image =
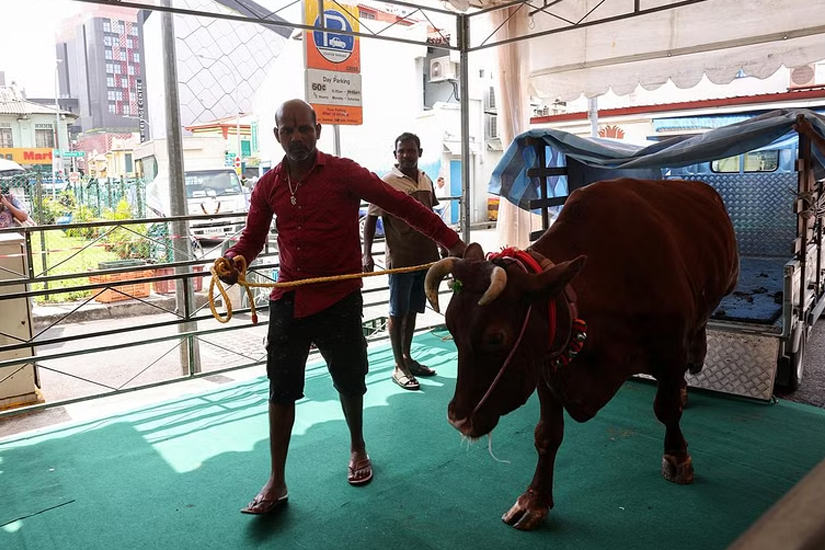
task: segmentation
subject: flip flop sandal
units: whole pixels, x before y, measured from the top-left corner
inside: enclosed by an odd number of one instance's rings
[[[393,374],[392,376],[392,380],[403,389],[408,390],[414,391],[420,389],[420,385],[416,378],[412,376],[408,376],[404,374],[399,375]]]
[[[275,500],[260,499],[256,496],[246,507],[240,510],[240,513],[254,515],[265,515],[279,508],[288,502],[288,493]]]
[[[370,460],[368,456],[365,460],[361,460],[353,464],[348,465],[348,473],[347,480],[350,485],[357,486],[365,485],[371,481],[373,477],[373,472]],[[367,477],[356,478],[356,472],[368,471]]]
[[[412,361],[408,364],[408,368],[414,376],[421,376],[426,377],[433,376],[437,374],[435,370],[423,365],[416,361]]]

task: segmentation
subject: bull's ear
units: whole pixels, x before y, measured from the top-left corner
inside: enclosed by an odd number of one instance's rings
[[[471,243],[466,247],[463,258],[466,259],[480,261],[484,261],[484,252],[481,246],[477,243]]]
[[[531,281],[528,291],[535,292],[548,293],[552,294],[560,291],[576,277],[584,268],[586,264],[587,256],[581,255],[573,260],[560,263],[537,275],[530,277]]]

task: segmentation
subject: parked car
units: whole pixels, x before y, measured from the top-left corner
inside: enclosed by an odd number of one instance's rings
[[[363,234],[366,221],[367,212],[368,206],[362,206],[359,210],[359,232],[363,241]],[[375,238],[384,238],[384,234],[383,223],[382,219],[379,215],[377,222],[375,236]]]

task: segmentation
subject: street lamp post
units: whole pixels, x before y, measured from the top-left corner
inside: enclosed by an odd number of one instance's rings
[[[56,179],[56,170],[57,156],[54,154],[54,150],[60,150],[59,141],[60,116],[59,99],[59,67],[62,60],[57,58],[55,68],[55,118],[54,145],[52,155],[52,197],[56,197],[56,188],[57,184]]]
[[[200,54],[196,54],[197,57],[206,60],[221,63],[233,78],[234,88],[234,98],[236,109],[236,139],[237,157],[240,159],[242,155],[240,126],[241,112],[239,100],[239,82],[234,70],[222,59]]]

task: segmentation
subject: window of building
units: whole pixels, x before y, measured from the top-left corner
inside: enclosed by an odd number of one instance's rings
[[[130,33],[131,35],[136,36],[138,35],[138,31],[137,27],[133,25],[131,28]]]
[[[55,148],[54,139],[54,132],[53,127],[50,126],[47,128],[35,128],[35,147],[42,148]],[[36,125],[39,126],[47,126],[49,125]]]
[[[118,64],[114,64],[113,66],[113,70],[114,74],[118,75],[121,74],[121,66]]]
[[[764,172],[773,172],[777,170],[779,162],[779,150],[772,150],[770,151],[756,151],[711,162],[711,171],[721,173],[738,173],[742,171],[745,173]],[[743,167],[744,170],[739,170]]]
[[[110,63],[107,63],[106,66],[106,72],[110,74],[114,73],[114,65]]]
[[[125,50],[120,50],[119,55],[119,60],[121,61],[125,61],[126,59],[126,54]]]
[[[110,113],[115,114],[116,112],[116,104],[113,102],[109,102],[108,107],[109,114]]]
[[[107,46],[111,46],[113,45],[113,41],[111,36],[105,36],[104,39],[104,45]]]
[[[109,21],[107,20],[106,19],[103,23],[103,28],[104,32],[111,32],[111,25]]]
[[[132,38],[128,38],[127,41],[127,47],[131,49],[132,48],[134,47],[134,43]]]
[[[110,60],[114,59],[113,58],[112,50],[108,48],[106,48],[104,52],[104,55],[105,59]]]
[[[122,91],[118,90],[115,93],[117,102],[118,101],[122,101],[123,97]]]
[[[140,57],[139,53],[135,52],[134,54],[133,52],[133,61],[139,63],[140,61]]]
[[[131,75],[135,75],[135,69],[134,65],[129,65],[128,68],[128,74]]]
[[[125,166],[125,170],[128,174],[134,171],[132,154],[130,153],[126,153],[124,154]]]
[[[12,128],[8,127],[0,127],[0,147],[5,148],[10,148],[14,147],[13,142]]]
[[[115,81],[113,76],[107,76],[107,87],[111,88],[115,87]]]

